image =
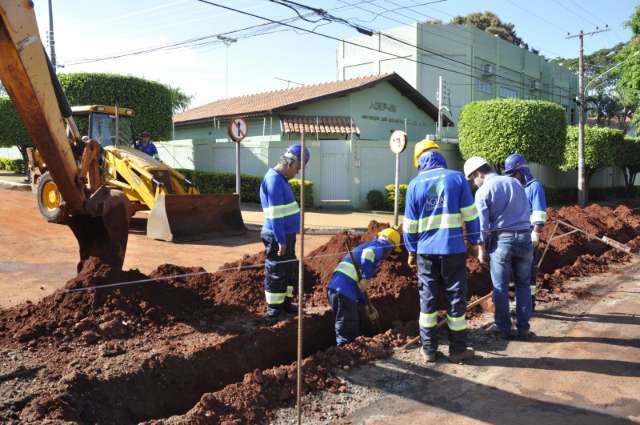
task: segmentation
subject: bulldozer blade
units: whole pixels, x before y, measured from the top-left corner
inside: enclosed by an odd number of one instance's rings
[[[154,207],[150,212],[147,224],[147,237],[160,240],[180,242],[205,239],[218,236],[231,236],[244,234],[246,230],[241,213],[238,194],[194,194],[186,195],[162,194],[157,199]]]

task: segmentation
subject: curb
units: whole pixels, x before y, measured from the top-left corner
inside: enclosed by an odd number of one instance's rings
[[[315,227],[305,228],[305,234],[318,235],[335,235],[342,232],[352,232],[363,233],[369,230],[365,227],[347,228],[331,228]],[[250,231],[260,232],[263,224],[251,223],[245,223],[245,227]]]
[[[7,180],[0,180],[0,188],[11,190],[26,191],[31,191],[31,185],[27,183],[20,183]]]

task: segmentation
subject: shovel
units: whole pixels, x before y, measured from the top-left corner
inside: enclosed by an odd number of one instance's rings
[[[380,315],[377,309],[367,299],[367,304],[365,307],[368,317],[370,321],[374,327],[380,329],[381,327],[380,319]],[[356,261],[355,257],[353,253],[348,239],[345,240],[345,245],[349,253],[352,262],[356,271],[358,282],[362,278],[359,265]]]

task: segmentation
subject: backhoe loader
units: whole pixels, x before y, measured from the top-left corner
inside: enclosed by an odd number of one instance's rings
[[[147,237],[168,241],[180,241],[200,239],[215,235],[237,235],[245,232],[237,195],[231,194],[199,194],[198,188],[180,173],[170,167],[134,148],[134,131],[131,121],[136,112],[129,108],[100,105],[72,106],[73,115],[86,131],[89,138],[98,142],[101,148],[101,181],[105,186],[123,191],[130,203],[131,215],[138,211],[149,211],[147,223]],[[55,184],[46,172],[46,165],[36,150],[28,152],[30,174],[42,215],[50,222],[58,222],[62,212],[60,208],[61,196],[56,191]]]
[[[103,109],[76,110],[76,115],[85,112],[94,123],[87,141],[82,139],[69,105],[40,39],[32,0],[0,0],[0,78],[38,151],[31,156],[41,163],[38,201],[41,211],[49,221],[69,224],[80,243],[81,255],[95,249],[104,251],[105,246],[97,235],[108,236],[111,248],[118,247],[115,251],[121,267],[126,245],[129,217],[138,210],[150,209],[146,235],[152,238],[170,241],[199,239],[212,235],[240,234],[245,231],[237,194],[199,194],[196,187],[173,169],[135,149],[121,138],[119,120],[127,118],[126,108]],[[93,236],[86,240],[89,221],[93,224],[101,219],[102,231],[92,231]],[[116,209],[127,216],[114,218]]]

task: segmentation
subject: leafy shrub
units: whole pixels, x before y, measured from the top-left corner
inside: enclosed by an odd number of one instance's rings
[[[22,159],[16,159],[0,158],[0,169],[14,172],[21,173],[25,171],[24,162]]]
[[[184,176],[198,187],[201,193],[235,193],[236,178],[235,173],[197,171],[185,169],[178,169]],[[253,203],[260,203],[260,195],[259,195],[262,177],[241,174],[241,198],[242,202]],[[313,183],[307,179],[305,182],[305,207],[313,207]],[[291,179],[290,181],[297,202],[300,203],[299,195],[300,179]]]
[[[467,104],[461,111],[459,122],[459,147],[463,158],[467,159],[472,156],[481,156],[501,170],[505,158],[513,153],[520,153],[529,161],[558,167],[562,162],[566,133],[565,111],[560,105],[552,102],[537,100],[493,99],[484,101],[478,101]]]
[[[390,184],[385,186],[386,196],[386,204],[388,209],[392,210],[394,209],[395,191],[395,184]],[[400,212],[404,211],[405,203],[406,189],[407,191],[408,185],[406,184],[399,184],[399,200],[398,207]]]
[[[313,195],[313,183],[309,180],[305,180],[305,207],[313,207],[314,202]],[[291,185],[297,202],[300,206],[300,187],[301,179],[292,179],[288,181]]]
[[[71,105],[88,105],[93,104],[118,105],[134,109],[137,115],[132,120],[136,132],[139,133],[145,129],[151,132],[152,139],[165,140],[171,138],[173,106],[175,95],[170,87],[160,83],[132,76],[102,73],[70,73],[57,76]]]
[[[620,162],[619,153],[624,141],[624,133],[620,130],[598,127],[585,127],[584,147],[585,175],[588,183],[590,178],[597,169],[610,166],[615,166]],[[563,171],[577,170],[578,166],[578,126],[569,126],[567,129],[567,137],[564,154],[564,163],[559,167]]]
[[[368,207],[373,210],[381,210],[385,208],[385,198],[382,192],[378,190],[370,190],[367,195],[367,199]]]

